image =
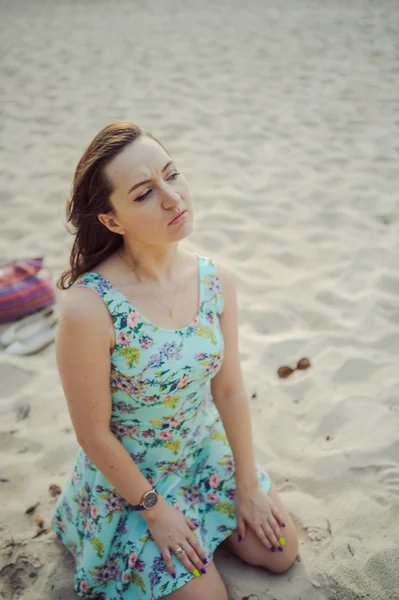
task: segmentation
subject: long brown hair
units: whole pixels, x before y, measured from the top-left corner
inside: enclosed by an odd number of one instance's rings
[[[112,183],[106,175],[105,168],[110,161],[114,158],[128,145],[141,136],[147,136],[159,142],[153,135],[145,131],[139,126],[129,122],[117,122],[109,125],[101,130],[92,141],[83,154],[77,166],[74,177],[71,197],[67,204],[67,223],[72,225],[72,229],[68,227],[69,231],[75,235],[70,257],[70,268],[62,273],[57,285],[61,289],[66,290],[76,281],[79,276],[93,268],[112,254],[123,245],[123,237],[111,231],[98,220],[98,215],[102,213],[112,213],[114,209],[110,199],[113,189]]]

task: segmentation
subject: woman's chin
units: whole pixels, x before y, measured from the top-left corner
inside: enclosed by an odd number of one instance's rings
[[[190,219],[191,220],[181,224],[181,226],[177,228],[173,231],[171,236],[173,240],[174,241],[178,241],[182,240],[186,238],[192,233],[193,229],[193,221]]]

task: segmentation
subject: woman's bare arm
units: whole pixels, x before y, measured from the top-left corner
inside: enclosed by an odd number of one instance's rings
[[[141,501],[143,494],[152,488],[124,447],[111,432],[110,425],[112,405],[110,386],[110,348],[112,344],[113,328],[109,314],[102,300],[91,290],[81,287],[69,289],[62,306],[56,341],[56,353],[58,366],[72,421],[78,442],[90,459],[103,475],[130,504],[137,504]]]
[[[237,303],[234,281],[229,271],[218,265],[217,267],[222,286],[224,301],[224,310],[220,318],[220,323],[223,335],[225,348],[223,364],[218,374],[212,379],[211,386],[213,398],[222,419],[228,439],[232,449],[235,463],[237,487],[241,489],[250,489],[257,485],[258,479],[257,475],[253,448],[251,418],[248,399],[245,389],[241,369],[238,345]]]

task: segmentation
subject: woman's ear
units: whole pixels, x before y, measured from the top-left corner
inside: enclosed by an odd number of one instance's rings
[[[98,219],[102,225],[103,224],[106,227],[111,231],[118,234],[123,235],[125,234],[125,229],[119,225],[119,224],[115,216],[109,213],[98,214]]]

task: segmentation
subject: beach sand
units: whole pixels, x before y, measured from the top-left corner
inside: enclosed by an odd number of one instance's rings
[[[55,280],[67,263],[70,238],[64,228],[64,210],[77,160],[93,136],[105,125],[119,119],[135,121],[161,139],[188,178],[196,205],[196,230],[184,246],[222,261],[235,272],[240,309],[239,326],[242,364],[252,408],[256,453],[293,515],[300,539],[300,559],[287,574],[278,577],[249,567],[223,552],[216,559],[233,600],[389,600],[399,599],[399,199],[399,68],[398,51],[399,5],[396,0],[220,1],[71,1],[0,1],[1,42],[0,141],[1,261],[42,255]],[[0,597],[6,599],[74,600],[72,559],[51,533],[35,537],[37,526],[25,510],[40,501],[36,511],[46,521],[54,501],[47,490],[51,484],[63,486],[74,462],[77,447],[60,384],[52,345],[38,355],[17,359],[0,352],[0,538]],[[286,364],[293,366],[305,355],[313,366],[285,380],[277,378],[277,368]],[[18,421],[20,406],[30,405],[30,415]]]

